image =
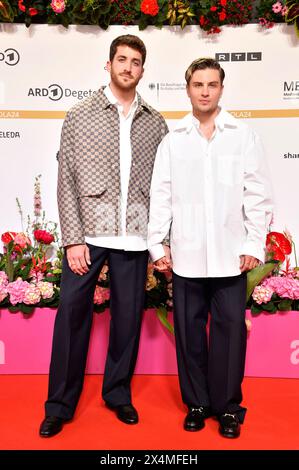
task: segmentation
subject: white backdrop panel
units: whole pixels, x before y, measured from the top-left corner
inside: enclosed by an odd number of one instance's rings
[[[61,116],[52,113],[67,110],[76,103],[83,93],[88,94],[109,81],[109,75],[104,69],[108,56],[110,43],[116,36],[126,33],[137,34],[145,41],[148,51],[144,75],[138,90],[148,102],[159,110],[166,113],[171,128],[175,123],[175,111],[186,111],[190,109],[189,102],[184,89],[184,73],[191,61],[200,56],[214,56],[218,53],[245,53],[255,57],[261,53],[261,60],[243,60],[222,62],[226,73],[225,90],[222,105],[229,110],[250,112],[252,118],[247,121],[262,137],[266,150],[274,189],[276,205],[275,228],[282,230],[286,225],[299,241],[299,221],[297,205],[297,185],[299,157],[298,136],[299,80],[298,69],[299,45],[292,28],[278,24],[272,31],[261,33],[256,25],[248,25],[242,28],[225,27],[221,35],[214,37],[204,37],[197,27],[189,27],[183,30],[167,27],[160,30],[149,28],[141,33],[137,27],[110,27],[108,31],[103,31],[96,27],[84,26],[73,26],[66,30],[59,26],[36,25],[26,29],[24,25],[0,25],[0,147],[1,169],[1,201],[0,232],[21,229],[15,198],[19,197],[25,214],[32,213],[33,185],[35,176],[42,173],[42,188],[43,206],[49,219],[58,220],[56,204],[56,184],[57,170],[56,153],[58,149],[62,122]],[[19,110],[19,118],[14,118],[11,110]],[[281,117],[283,112],[290,116],[292,112],[296,117]],[[298,158],[284,158],[284,154],[294,156]],[[257,109],[262,117],[256,118]]]

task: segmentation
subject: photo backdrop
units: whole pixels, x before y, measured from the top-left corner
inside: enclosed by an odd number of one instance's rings
[[[1,202],[0,233],[8,230],[17,231],[22,229],[15,198],[19,198],[25,215],[32,214],[33,202],[33,186],[35,176],[42,174],[42,202],[48,219],[58,221],[56,201],[57,154],[63,117],[70,107],[109,81],[109,76],[105,69],[110,43],[116,36],[126,33],[138,34],[144,41],[148,51],[144,76],[139,86],[139,91],[145,99],[165,116],[170,127],[191,108],[185,92],[184,73],[191,61],[201,56],[212,56],[221,60],[226,73],[225,88],[222,105],[240,119],[245,119],[261,135],[266,151],[276,204],[275,217],[275,228],[282,231],[286,226],[298,242],[299,238],[299,221],[297,204],[299,152],[298,136],[299,130],[299,72],[298,65],[299,43],[293,29],[285,25],[277,25],[271,30],[261,32],[258,25],[252,24],[241,28],[224,27],[222,33],[216,36],[206,36],[195,26],[186,27],[182,32],[180,28],[165,27],[161,30],[150,28],[140,32],[137,27],[112,26],[106,32],[94,26],[72,26],[67,30],[60,26],[34,25],[28,30],[24,25],[0,24],[0,145],[1,167]]]

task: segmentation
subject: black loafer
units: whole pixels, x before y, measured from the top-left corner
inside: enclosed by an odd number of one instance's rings
[[[137,424],[139,420],[138,414],[136,409],[134,408],[132,404],[113,406],[110,405],[106,403],[107,407],[112,410],[115,411],[118,419],[126,424]]]
[[[187,431],[198,431],[204,428],[205,424],[205,419],[209,417],[210,415],[210,409],[207,407],[201,406],[197,408],[193,407],[189,407],[189,411],[185,418],[184,423],[184,429]]]
[[[62,429],[65,420],[62,418],[54,416],[47,416],[42,422],[40,426],[39,433],[40,437],[51,437],[59,433]]]
[[[239,437],[240,433],[240,423],[238,418],[236,414],[224,413],[226,414],[223,414],[218,417],[219,425],[219,432],[223,437],[230,438],[235,438]]]

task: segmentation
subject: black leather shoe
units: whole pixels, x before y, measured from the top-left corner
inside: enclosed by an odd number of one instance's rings
[[[198,431],[204,428],[205,424],[205,419],[209,417],[210,415],[210,408],[201,406],[197,408],[193,407],[189,407],[189,411],[185,418],[184,423],[184,429],[187,431]]]
[[[42,422],[40,426],[39,433],[40,437],[51,437],[59,433],[62,429],[63,425],[65,421],[63,418],[52,416],[47,416]]]
[[[106,403],[107,407],[112,410],[116,412],[117,418],[121,421],[127,424],[137,424],[139,420],[138,414],[136,409],[134,408],[132,404],[113,406],[110,405]]]
[[[228,413],[224,413],[226,414],[223,414],[218,417],[219,423],[219,433],[223,436],[229,438],[235,438],[239,437],[240,433],[240,424],[237,415]]]

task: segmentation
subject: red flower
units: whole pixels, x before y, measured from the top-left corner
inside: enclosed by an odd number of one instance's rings
[[[143,0],[141,3],[140,8],[141,12],[148,15],[152,16],[156,16],[158,14],[159,10],[159,6],[157,2],[157,0]]]
[[[224,10],[222,10],[219,14],[219,19],[220,21],[224,21],[226,17],[226,14]]]
[[[285,255],[289,255],[291,253],[292,249],[290,241],[286,238],[284,234],[277,232],[271,232],[267,234],[266,243],[266,247],[267,253],[271,255],[271,259],[278,260],[282,262],[285,260]]]
[[[1,239],[3,243],[7,244],[14,240],[15,236],[16,236],[16,232],[6,232],[2,234]]]
[[[204,25],[206,21],[204,16],[202,15],[201,14],[200,19],[199,21],[200,25]]]
[[[210,9],[210,11],[214,12],[217,11],[217,7],[215,6],[211,6]]]
[[[34,233],[34,237],[37,241],[47,245],[51,244],[54,240],[54,236],[50,233],[44,230],[35,230]]]
[[[222,7],[225,7],[227,3],[227,0],[220,0],[220,3]]]
[[[27,11],[26,10],[26,8],[24,4],[23,3],[24,0],[19,0],[18,5],[19,9],[23,12]],[[29,10],[29,14],[30,16],[34,16],[38,14],[38,10],[34,8],[30,7]]]

